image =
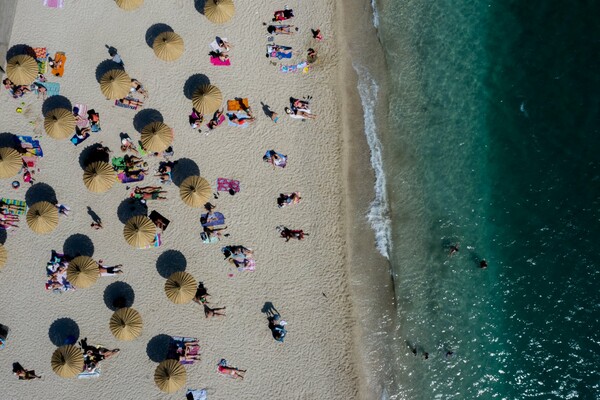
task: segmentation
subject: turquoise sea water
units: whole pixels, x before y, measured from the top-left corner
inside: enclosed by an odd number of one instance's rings
[[[486,2],[470,1],[383,0],[376,3],[378,27],[389,70],[389,132],[379,132],[392,226],[390,255],[398,302],[398,321],[391,360],[396,380],[387,384],[387,397],[402,399],[600,399],[600,292],[599,288],[600,246],[600,74],[600,2],[490,0]],[[459,243],[460,251],[450,258],[449,245]],[[490,268],[478,269],[479,259],[486,258]]]

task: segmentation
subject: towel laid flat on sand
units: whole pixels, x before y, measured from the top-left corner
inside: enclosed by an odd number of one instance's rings
[[[70,140],[75,146],[76,146],[84,141],[91,136],[89,132],[86,132],[83,138],[78,137],[76,133]]]
[[[88,109],[87,105],[83,104],[75,104],[73,109],[77,108],[78,109],[78,113],[76,114],[81,118],[78,118],[77,122],[77,126],[82,129],[88,126],[89,124],[88,115],[87,113]]]
[[[138,174],[138,178],[129,177],[123,172],[117,173],[117,177],[121,183],[126,183],[139,182],[144,180],[144,174],[142,173]]]
[[[5,204],[9,205],[13,205],[19,207],[19,209],[15,211],[16,210],[9,209],[7,212],[14,215],[23,215],[26,213],[27,207],[26,202],[22,200],[17,200],[5,198],[0,198],[0,201]]]
[[[250,124],[249,117],[247,113],[243,111],[239,110],[241,111],[232,112],[228,112],[227,115],[228,116],[227,121],[229,126],[244,128],[247,128]],[[229,118],[233,115],[236,115],[240,123],[235,123]]]
[[[231,179],[223,178],[217,178],[217,191],[220,192],[226,192],[230,190],[230,189],[234,189],[232,190],[237,193],[241,191],[240,185],[240,181]]]
[[[50,8],[64,8],[64,0],[44,0],[44,1],[43,5]]]
[[[225,223],[225,218],[223,214],[219,212],[213,212],[209,217],[209,213],[201,214],[201,225],[204,226],[211,226],[224,225]]]
[[[220,126],[225,120],[226,119],[225,115],[221,115],[217,121],[217,122],[216,126]],[[209,132],[210,130],[209,124],[206,124],[207,128],[209,128]],[[211,128],[214,129],[215,129],[215,127]]]
[[[139,248],[141,249],[146,249],[159,247],[162,245],[162,241],[161,234],[159,233],[157,233],[155,237],[155,238],[154,242],[146,246],[142,247]]]
[[[231,64],[230,60],[228,57],[226,60],[222,60],[218,57],[211,56],[210,59],[210,63],[215,66],[230,66]]]
[[[37,80],[35,82],[39,85],[44,86],[46,89],[47,97],[55,96],[60,94],[60,84],[56,82],[41,82]],[[35,85],[34,93],[38,94],[39,90],[37,85]]]
[[[38,72],[41,74],[46,74],[47,70],[47,59],[48,55],[47,48],[43,47],[37,47],[33,49],[36,55],[36,61],[38,65]]]
[[[67,58],[64,52],[56,52],[54,58],[54,66],[52,69],[52,74],[56,76],[61,77],[64,75],[65,66],[67,59]]]
[[[304,73],[308,73],[310,68],[308,63],[305,61],[303,61],[299,63],[294,65],[281,65],[279,68],[280,72],[287,73],[294,73],[300,71]]]
[[[98,365],[93,371],[89,372],[86,370],[77,375],[77,378],[80,379],[86,379],[99,377],[101,373],[100,365]]]
[[[207,400],[208,396],[206,389],[195,390],[193,389],[187,389],[186,394],[186,400]]]
[[[228,100],[227,103],[227,111],[235,112],[236,111],[241,111],[245,110],[249,108],[249,102],[248,98],[241,98],[243,99],[238,99]]]
[[[26,154],[32,156],[43,157],[43,152],[39,140],[35,140],[30,136],[18,136],[19,141],[21,142],[21,146],[26,152]]]
[[[117,99],[119,100],[115,100],[115,106],[116,106],[129,109],[136,110],[138,109],[138,106],[135,105],[125,104],[121,101],[124,99]],[[138,102],[140,100],[128,96],[128,97],[123,98],[125,99]]]
[[[183,337],[175,336],[171,337],[168,349],[167,355],[167,359],[173,359],[178,360],[183,365],[190,365],[194,364],[197,360],[179,360],[179,357],[185,354],[186,342],[196,342],[199,340],[197,338],[187,337]],[[188,347],[188,355],[195,356],[200,355],[200,345],[193,345]]]

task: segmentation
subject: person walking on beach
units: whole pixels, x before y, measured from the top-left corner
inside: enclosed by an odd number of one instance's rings
[[[17,376],[19,380],[25,380],[40,379],[43,377],[36,375],[34,370],[27,370],[22,367],[20,363],[16,362],[17,363],[13,363],[13,373]]]

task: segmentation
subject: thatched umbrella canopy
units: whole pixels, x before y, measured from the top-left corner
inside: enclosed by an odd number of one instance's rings
[[[54,230],[58,224],[58,209],[52,204],[46,201],[42,201],[32,205],[27,211],[26,218],[27,223],[31,230],[37,233],[44,234],[48,233]]]
[[[149,217],[138,215],[140,216],[135,216],[128,220],[124,227],[124,236],[127,242],[132,246],[138,248],[144,247],[151,244],[154,241],[156,233],[156,226]]]
[[[99,276],[99,268],[98,263],[88,256],[78,256],[69,262],[67,269],[67,279],[73,286],[79,289],[87,288],[93,285],[97,280]]]
[[[23,165],[23,161],[21,156],[15,149],[8,147],[0,148],[0,178],[7,178],[12,177],[19,173]]]
[[[38,75],[38,66],[36,61],[31,55],[21,54],[13,57],[7,62],[6,69],[7,76],[12,83],[16,85],[23,85],[27,86],[32,84]]]
[[[65,345],[56,349],[53,354],[51,360],[51,366],[54,372],[61,377],[66,378],[71,378],[76,376],[83,371],[84,363],[83,353],[80,347],[72,345]]]
[[[185,369],[177,360],[169,359],[160,363],[155,370],[154,379],[157,386],[161,391],[168,393],[173,393],[180,389],[185,385],[187,377]]]
[[[235,8],[233,0],[207,0],[205,6],[204,12],[207,19],[214,23],[221,24],[226,22],[230,20],[233,16],[235,12]]]
[[[172,61],[176,60],[183,54],[184,50],[184,42],[182,38],[175,32],[168,31],[160,34],[155,38],[153,45],[153,49],[157,57],[162,60],[167,61]]]
[[[223,101],[223,97],[221,92],[219,88],[215,86],[210,84],[206,84],[199,87],[194,91],[192,100],[194,108],[201,114],[210,114],[214,113],[218,109],[219,109]]]
[[[176,304],[182,304],[187,303],[193,299],[196,291],[197,282],[191,274],[183,271],[179,271],[172,274],[167,280],[165,284],[165,292],[169,300]]]
[[[209,183],[206,179],[199,176],[190,176],[183,181],[180,186],[180,196],[184,203],[192,207],[201,207],[208,202],[212,193],[211,187]]]
[[[156,121],[147,125],[142,129],[141,136],[141,140],[143,148],[152,152],[161,152],[168,148],[173,143],[173,133],[170,127],[162,122]]]
[[[141,335],[143,324],[142,319],[138,311],[132,308],[125,307],[118,310],[113,314],[110,320],[109,325],[111,332],[117,339],[129,341],[135,339]]]
[[[113,69],[105,73],[100,80],[100,87],[102,92],[107,99],[114,100],[124,98],[129,94],[131,85],[131,80],[128,74],[124,70],[118,69]]]
[[[54,139],[63,140],[73,135],[75,131],[77,121],[72,111],[64,108],[56,108],[47,113],[44,120],[44,127],[48,135]]]
[[[115,183],[117,176],[115,170],[109,163],[102,161],[98,161],[90,164],[84,169],[83,180],[85,185],[91,192],[100,193],[108,191]]]
[[[128,11],[134,10],[140,7],[144,2],[144,0],[115,0],[115,3],[122,9]]]

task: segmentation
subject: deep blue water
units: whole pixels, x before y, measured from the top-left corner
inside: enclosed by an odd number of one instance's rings
[[[388,392],[392,398],[423,399],[569,399],[600,399],[600,245],[600,22],[600,1],[519,1],[509,0],[475,1],[383,0],[378,2],[379,32],[389,70],[389,132],[380,132],[392,223],[392,248],[390,254],[398,302],[398,322],[393,359],[397,380],[389,383]],[[448,246],[459,243],[460,251],[450,258]],[[490,268],[478,269],[478,260],[487,259]]]

